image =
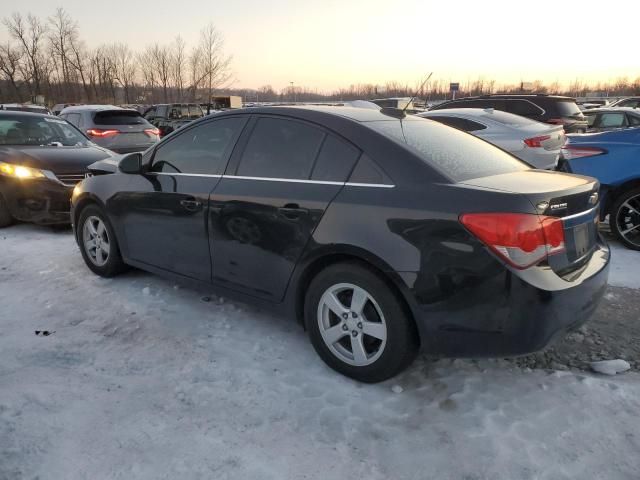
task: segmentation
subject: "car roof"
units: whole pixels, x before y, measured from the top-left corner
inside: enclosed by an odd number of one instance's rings
[[[127,110],[120,107],[112,105],[75,105],[69,106],[64,108],[62,112],[81,111],[88,111],[111,110]]]
[[[46,118],[50,118],[59,120],[64,121],[58,117],[47,113],[43,113],[23,111],[18,111],[0,110],[0,117],[9,116],[20,116],[29,117]]]
[[[604,107],[600,108],[589,109],[583,112],[583,114],[587,115],[591,113],[613,113],[622,112],[633,113],[640,116],[640,110],[636,108],[630,107]]]
[[[441,116],[454,115],[472,117],[478,117],[482,116],[486,117],[491,115],[495,110],[492,108],[450,108],[452,109],[435,110],[423,112],[416,115],[422,117],[433,116]],[[511,115],[515,117],[520,117],[520,116],[507,112],[501,111],[500,110],[501,114]]]
[[[483,95],[479,96],[463,97],[448,101],[462,101],[484,99],[511,99],[509,98],[518,99],[550,99],[566,101],[569,100],[576,101],[573,97],[557,95],[537,94],[493,94],[489,95]]]
[[[348,106],[301,105],[291,106],[255,107],[248,109],[238,109],[222,113],[219,115],[230,115],[243,113],[254,115],[264,114],[283,115],[300,118],[306,118],[316,116],[318,120],[325,116],[331,116],[344,118],[358,122],[369,122],[374,121],[397,120],[399,119],[382,113],[382,109],[360,108]],[[408,115],[404,120],[410,120],[415,117]]]

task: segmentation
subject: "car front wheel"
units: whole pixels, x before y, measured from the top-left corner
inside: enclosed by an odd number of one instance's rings
[[[111,225],[101,208],[96,205],[89,205],[82,210],[79,217],[78,226],[78,233],[81,252],[86,265],[96,274],[105,277],[111,277],[121,272],[125,267],[121,257],[116,237]]]
[[[417,336],[413,322],[400,300],[380,276],[357,263],[341,263],[329,267],[318,274],[313,280],[307,292],[305,303],[305,322],[313,346],[322,359],[333,369],[356,380],[370,383],[382,381],[394,376],[409,365],[417,353]]]

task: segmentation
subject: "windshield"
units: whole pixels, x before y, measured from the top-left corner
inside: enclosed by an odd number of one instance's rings
[[[2,115],[0,118],[0,145],[44,146],[48,145],[55,146],[87,146],[91,144],[89,140],[77,130],[63,119],[46,117],[22,115]]]
[[[407,145],[427,163],[454,181],[459,182],[474,178],[526,170],[531,169],[528,165],[509,154],[484,141],[464,132],[427,120],[415,118],[407,118],[401,121],[394,120],[367,122],[370,126],[384,135]]]

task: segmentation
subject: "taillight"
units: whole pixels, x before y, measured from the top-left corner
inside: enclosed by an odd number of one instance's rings
[[[474,213],[460,215],[460,221],[465,227],[500,257],[517,269],[525,269],[540,262],[551,255],[559,253],[565,250],[564,226],[561,219],[553,217],[541,216],[533,214],[501,213]]]
[[[149,135],[154,135],[158,136],[160,133],[159,129],[157,128],[152,128],[150,129],[145,129],[144,132]]]
[[[542,147],[542,142],[543,142],[552,138],[548,135],[543,135],[545,136],[540,136],[529,138],[524,140],[524,143],[528,146],[533,148],[537,148]]]
[[[606,149],[595,147],[565,144],[561,149],[561,154],[564,159],[569,160],[580,158],[595,156],[607,153]]]
[[[118,130],[112,129],[93,129],[93,128],[87,130],[87,134],[92,137],[96,137],[103,138],[112,136],[116,135],[120,133]]]

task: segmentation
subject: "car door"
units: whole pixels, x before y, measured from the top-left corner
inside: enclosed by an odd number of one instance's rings
[[[211,281],[211,263],[207,227],[208,201],[209,195],[220,179],[232,150],[248,118],[242,114],[216,119],[186,128],[172,138],[159,144],[153,152],[148,173],[132,176],[126,192],[120,193],[114,201],[111,210],[118,218],[124,232],[126,255],[130,259],[188,277],[207,281]]]
[[[316,125],[283,117],[259,116],[252,120],[236,150],[225,175],[218,184],[210,198],[211,218],[210,244],[213,262],[213,279],[215,283],[257,297],[277,302],[281,301],[294,268],[305,247],[328,205],[343,186],[360,154],[358,149],[346,141]]]

